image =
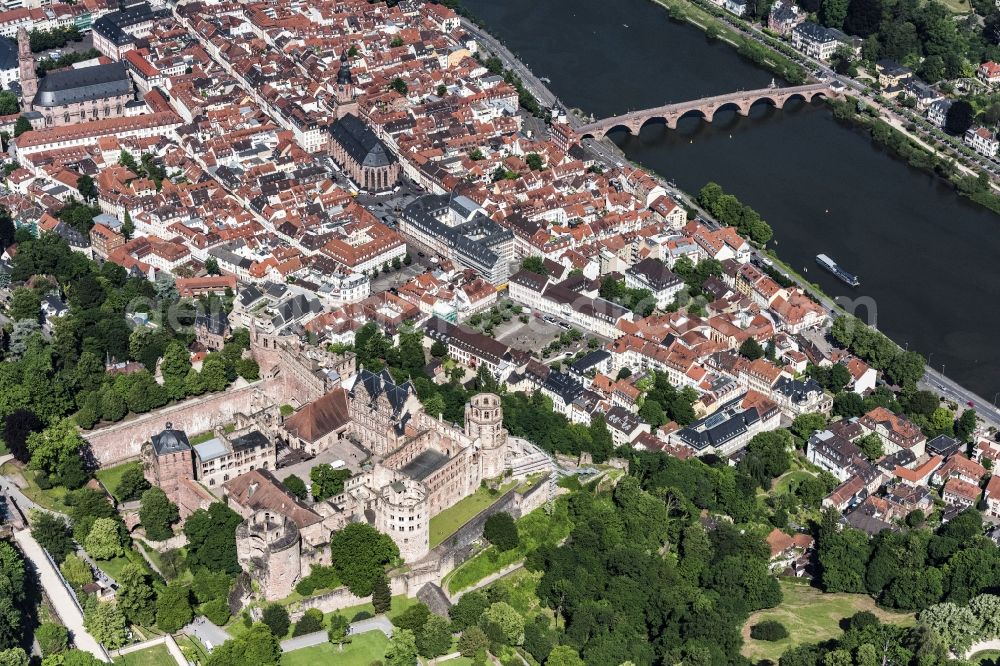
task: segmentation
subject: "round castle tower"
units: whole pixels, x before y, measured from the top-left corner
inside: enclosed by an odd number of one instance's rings
[[[498,477],[504,472],[506,464],[507,431],[503,426],[503,411],[500,397],[492,393],[482,393],[473,397],[466,407],[465,421],[466,435],[473,441],[478,439],[480,443],[480,479],[490,479]]]
[[[287,517],[264,510],[258,510],[236,528],[237,558],[243,570],[259,583],[265,599],[271,600],[285,598],[292,592],[301,575],[300,535],[297,526]]]
[[[429,552],[429,512],[427,504],[427,492],[421,483],[410,479],[404,479],[385,486],[379,491],[375,503],[375,527],[379,532],[389,535],[398,546],[401,556],[406,563],[417,561]]]

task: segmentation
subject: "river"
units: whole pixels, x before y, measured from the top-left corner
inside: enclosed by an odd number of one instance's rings
[[[648,124],[636,138],[621,130],[612,136],[629,158],[673,180],[692,195],[711,180],[759,211],[775,230],[772,244],[782,259],[830,294],[876,304],[877,327],[900,344],[924,354],[930,365],[991,401],[1000,391],[1000,307],[999,217],[957,196],[947,184],[898,160],[874,145],[862,130],[837,122],[825,105],[798,102],[781,111],[757,104],[748,119],[723,110],[712,125],[690,116],[681,120],[677,131]],[[747,61],[726,45],[710,41],[695,27],[670,21],[663,9],[645,0],[465,0],[465,5],[538,75],[551,79],[550,87],[565,104],[601,118],[625,111],[768,85],[772,75]],[[861,287],[851,289],[817,267],[814,256],[823,252],[860,277]]]

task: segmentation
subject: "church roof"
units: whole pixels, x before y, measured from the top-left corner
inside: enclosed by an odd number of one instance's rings
[[[366,167],[373,167],[388,166],[394,162],[395,158],[385,145],[365,123],[349,112],[332,124],[329,129],[331,136],[347,153],[351,158],[359,164]]]
[[[32,102],[33,107],[55,107],[131,94],[130,81],[124,64],[119,61],[109,64],[52,72],[39,80],[37,93]]]
[[[340,64],[340,68],[338,72],[337,81],[338,85],[346,85],[352,83],[352,75],[347,57],[346,52],[341,55]]]
[[[17,48],[14,42],[6,39],[0,39],[0,70],[10,70],[17,69],[19,65]]]

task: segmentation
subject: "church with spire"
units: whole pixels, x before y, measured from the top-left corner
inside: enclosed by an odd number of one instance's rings
[[[18,31],[18,64],[20,84],[22,95],[22,110],[35,127],[55,127],[108,118],[118,118],[127,115],[127,104],[134,100],[133,85],[123,62],[68,68],[49,72],[42,78],[37,77],[35,60],[30,47],[30,38],[26,29],[22,26]]]
[[[353,78],[348,57],[347,51],[343,51],[340,57],[340,66],[337,77],[337,81],[335,95],[337,106],[337,118],[342,117],[347,114],[357,114],[358,107],[355,101],[355,90]]]

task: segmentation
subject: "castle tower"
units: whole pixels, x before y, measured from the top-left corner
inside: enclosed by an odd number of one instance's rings
[[[31,110],[31,106],[38,89],[38,84],[34,58],[30,46],[30,39],[27,31],[23,25],[18,30],[17,36],[18,46],[19,78],[23,100],[22,109],[26,111]]]
[[[503,426],[503,411],[500,397],[491,393],[483,393],[474,396],[466,406],[465,422],[466,435],[474,441],[478,439],[480,443],[480,478],[485,479],[496,478],[503,473],[506,462],[507,431]]]
[[[402,559],[409,564],[419,560],[429,552],[429,509],[427,503],[427,492],[422,483],[409,479],[405,479],[387,485],[380,490],[374,503],[375,527],[379,532],[389,535],[398,546]]]
[[[299,531],[295,524],[286,516],[265,510],[258,510],[236,527],[237,559],[242,568],[257,582],[265,599],[270,600],[282,599],[290,595],[301,576],[301,541]]]

